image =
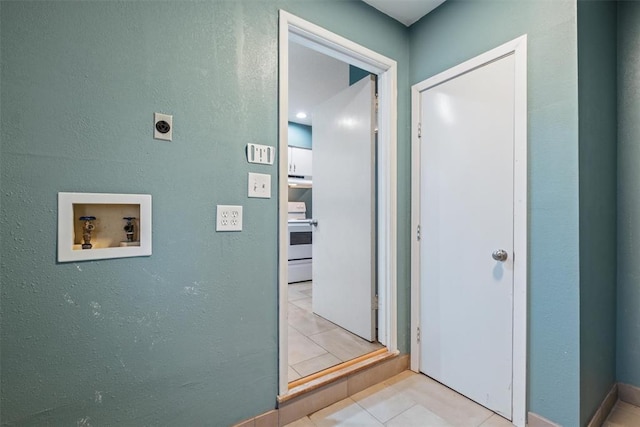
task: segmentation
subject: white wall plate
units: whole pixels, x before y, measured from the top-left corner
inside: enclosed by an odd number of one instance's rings
[[[271,175],[267,174],[252,173],[248,173],[248,197],[253,198],[271,198]]]
[[[249,163],[253,163],[273,165],[275,154],[275,148],[271,146],[248,143],[247,146],[247,159]]]
[[[150,256],[152,252],[152,222],[151,195],[143,194],[74,193],[69,192],[58,192],[58,262],[64,262],[103,259],[142,256]],[[126,205],[130,205],[133,210],[140,213],[136,219],[137,228],[136,235],[139,246],[131,246],[135,241],[120,247],[120,243],[126,243],[126,235],[123,229],[120,237],[104,239],[100,240],[102,228],[104,236],[107,229],[121,229],[126,224],[122,218],[111,218],[107,224],[105,218],[101,221],[100,214],[95,214],[86,209],[82,210],[82,215],[90,214],[96,216],[96,230],[92,232],[94,245],[91,249],[81,249],[82,236],[75,232],[80,218],[76,218],[79,207],[90,207],[95,211],[119,207],[126,210]]]
[[[242,231],[243,215],[243,207],[238,205],[217,205],[217,210],[216,231]]]

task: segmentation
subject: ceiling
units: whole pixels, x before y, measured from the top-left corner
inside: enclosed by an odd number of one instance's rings
[[[366,3],[407,26],[409,26],[416,22],[425,15],[444,2],[446,0],[362,0]]]
[[[294,42],[289,42],[289,108],[288,121],[312,126],[312,115],[314,107],[349,86],[349,68],[348,64],[300,45]],[[411,25],[445,1],[446,0],[363,0],[363,1],[407,26]],[[302,111],[308,113],[306,118],[297,118],[296,114]]]
[[[349,86],[349,64],[310,49],[293,42],[289,42],[289,108],[288,121],[308,125],[312,125],[312,115],[314,107],[321,103]],[[300,119],[295,116],[299,112],[305,112],[308,117]]]

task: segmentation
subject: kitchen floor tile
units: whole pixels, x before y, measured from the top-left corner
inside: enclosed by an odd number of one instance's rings
[[[290,326],[289,330],[288,355],[288,359],[289,367],[299,363],[327,353],[325,349],[315,343],[305,336],[294,330]]]
[[[290,287],[288,290],[288,301],[292,301],[304,298],[308,298],[308,295],[307,295],[300,291],[295,289],[292,289],[290,285]]]
[[[384,347],[380,343],[371,343],[360,338],[355,335],[340,328],[336,328],[331,330],[310,336],[309,338],[329,352],[333,354],[342,361],[347,361]]]
[[[310,291],[312,288],[312,281],[308,281],[304,282],[300,282],[294,283],[289,285],[290,288],[293,288],[298,291]]]
[[[298,308],[298,310],[290,313],[288,320],[288,324],[306,336],[310,336],[333,329],[338,328],[338,326],[331,322],[315,314],[307,312],[302,309]]]
[[[310,297],[304,297],[306,298],[302,298],[291,301],[294,304],[308,312],[312,313],[312,298]]]
[[[288,304],[288,320],[290,324],[290,318],[297,316],[301,316],[308,313],[307,311],[294,304],[290,301]]]
[[[303,377],[321,371],[342,362],[333,355],[329,353],[327,353],[311,359],[306,360],[297,364],[293,365],[293,369]]]
[[[288,382],[292,382],[302,377],[301,376],[292,366],[288,366]]]
[[[342,329],[337,325],[317,315],[312,312],[312,281],[288,284],[288,311],[287,318],[289,329],[289,367],[302,376],[306,376],[330,367],[347,360],[364,355],[383,346],[377,343],[372,344]],[[313,341],[312,336],[316,336],[324,344],[319,346],[325,351],[319,352],[318,343]],[[335,334],[319,335],[334,330]],[[296,376],[289,372],[289,381]],[[312,367],[317,367],[317,371],[311,371]],[[337,354],[329,349],[336,349]],[[306,337],[309,341],[302,339]]]

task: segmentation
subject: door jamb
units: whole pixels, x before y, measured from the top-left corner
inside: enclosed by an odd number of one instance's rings
[[[421,92],[508,55],[514,55],[515,61],[514,146],[514,256],[513,321],[513,366],[512,421],[514,425],[524,427],[526,422],[527,360],[527,293],[528,289],[527,274],[528,263],[527,248],[528,239],[527,154],[527,36],[526,34],[412,86],[412,198],[411,203],[412,231],[411,272],[411,370],[419,372],[420,349],[418,328],[420,320],[420,244],[418,238],[418,231],[420,215],[420,145],[419,133],[421,98]]]
[[[386,346],[389,352],[397,352],[397,163],[397,62],[285,11],[279,10],[279,164],[278,173],[279,217],[278,238],[279,242],[278,265],[279,289],[279,392],[281,396],[288,392],[288,359],[287,318],[288,296],[287,263],[287,218],[288,186],[287,182],[288,112],[288,43],[290,39],[322,53],[341,60],[378,75],[379,111],[378,134],[378,189],[377,200],[378,218],[377,241],[378,246],[377,267],[378,286],[387,296],[379,302],[384,308],[384,323],[378,327],[386,332]]]

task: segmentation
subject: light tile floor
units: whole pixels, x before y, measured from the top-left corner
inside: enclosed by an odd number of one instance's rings
[[[312,312],[312,282],[303,282],[288,285],[288,326],[288,355],[289,359],[288,380],[292,381],[384,347],[378,343],[371,343],[341,328],[335,324],[317,315]]]
[[[345,427],[349,426],[426,427],[446,427],[453,426],[478,427],[502,427],[513,426],[509,421],[422,374],[406,371],[382,383],[376,385],[308,416],[291,423],[286,427]]]
[[[625,402],[618,401],[614,407],[602,427],[635,427],[640,426],[640,407],[635,406]]]
[[[402,427],[449,427],[453,426],[476,427],[509,427],[513,425],[507,420],[426,376],[406,371],[382,383],[370,387],[363,391],[290,424],[284,427],[360,427],[371,426]],[[618,400],[602,427],[640,427],[640,408]]]

